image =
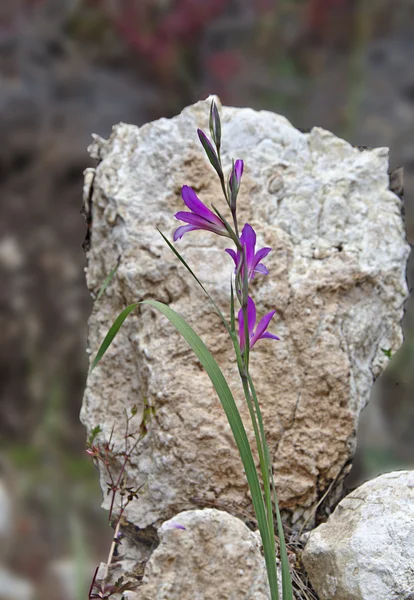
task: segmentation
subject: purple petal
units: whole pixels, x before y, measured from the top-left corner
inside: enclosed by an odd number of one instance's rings
[[[243,350],[245,346],[244,322],[243,314],[243,310],[241,308],[238,312],[238,316],[239,334],[239,342],[241,350]]]
[[[182,238],[184,234],[190,231],[200,229],[196,226],[192,225],[185,225],[177,228],[178,229],[174,232],[173,239],[175,241]]]
[[[249,334],[252,334],[256,323],[256,309],[255,304],[251,297],[248,297],[247,313],[248,319],[248,326]]]
[[[279,340],[281,339],[277,336],[268,332],[266,332],[262,334],[261,339],[267,338]]]
[[[191,212],[179,211],[173,216],[179,220],[195,225],[199,227],[203,227],[211,223],[201,216]]]
[[[237,269],[237,257],[236,252],[232,249],[225,249],[225,250],[232,258],[235,264],[235,265]]]
[[[262,264],[264,263],[261,263],[255,266],[254,272],[256,272],[260,273],[264,275],[268,275],[269,273],[268,269]],[[253,272],[252,278],[254,277],[254,273]]]
[[[248,299],[247,312],[249,337],[250,339],[253,333],[256,320],[256,308],[253,300],[249,296]],[[245,339],[244,324],[243,311],[241,308],[238,313],[239,333],[239,340],[241,349],[243,350],[245,346]]]
[[[251,338],[253,334],[255,323],[256,325],[256,307],[253,301],[249,296],[247,300],[247,327],[249,331],[249,338]],[[239,337],[240,347],[243,351],[245,344],[246,339],[244,331],[244,326],[243,309],[241,308],[237,314],[237,318],[239,322]]]
[[[187,207],[193,212],[198,215],[214,223],[221,225],[220,219],[209,209],[205,205],[197,196],[193,189],[188,186],[182,186],[182,198]]]
[[[272,318],[276,312],[276,310],[273,310],[268,313],[262,317],[262,318],[259,322],[256,329],[256,335],[259,337],[265,332]]]
[[[262,337],[268,326],[272,318],[276,312],[274,309],[262,317],[258,324],[255,332],[250,342],[250,346],[253,347],[256,342]]]
[[[243,161],[239,159],[237,160],[236,161],[234,167],[235,174],[237,179],[240,185],[240,181],[243,173],[244,165]]]
[[[257,263],[261,262],[269,253],[273,249],[269,247],[265,247],[260,249],[255,253],[253,264],[254,269]]]
[[[219,224],[212,223],[208,220],[197,214],[181,211],[175,214],[175,216],[177,219],[196,226],[201,229],[204,229],[210,231],[218,232],[227,231],[221,221],[219,221]]]
[[[255,251],[256,239],[256,235],[253,228],[249,224],[245,224],[243,228],[242,233],[240,239],[242,243],[246,248],[246,256],[248,271],[250,272],[253,263]]]

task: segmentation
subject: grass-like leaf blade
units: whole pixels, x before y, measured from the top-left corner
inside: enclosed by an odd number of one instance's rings
[[[188,271],[199,285],[210,301],[213,305],[217,313],[221,319],[227,330],[230,334],[230,329],[226,319],[216,303],[212,297],[206,289],[202,283],[191,268],[181,255],[162,232],[159,228],[158,231],[163,238],[166,243],[174,254]]]
[[[104,355],[107,350],[126,319],[129,315],[139,304],[139,301],[126,307],[118,316],[108,332],[101,345],[96,355],[91,367],[91,373],[96,366]]]
[[[120,263],[119,260],[113,269],[112,269],[104,281],[101,287],[95,300],[95,301],[99,301],[100,299],[103,295],[116,273],[118,269]]]

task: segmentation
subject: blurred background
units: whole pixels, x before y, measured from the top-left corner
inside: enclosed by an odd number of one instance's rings
[[[78,419],[87,368],[86,348],[87,321],[92,305],[84,280],[85,257],[82,247],[86,227],[80,214],[83,168],[94,165],[86,151],[93,132],[107,138],[113,124],[123,121],[140,125],[155,118],[173,116],[187,105],[216,92],[225,104],[271,110],[285,115],[296,127],[306,130],[317,124],[358,145],[391,147],[391,167],[405,166],[405,189],[414,187],[414,0],[0,0],[0,328],[1,417],[0,422],[0,600],[85,600],[96,564],[105,558],[112,535],[101,507],[97,475],[85,452],[85,432]],[[369,407],[364,411],[350,487],[385,470],[414,465],[414,371],[413,367],[414,313],[409,304],[404,323],[406,342],[376,386]],[[408,240],[414,241],[414,213],[406,193],[405,204]]]

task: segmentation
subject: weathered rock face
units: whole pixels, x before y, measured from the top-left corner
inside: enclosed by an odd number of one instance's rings
[[[245,171],[238,201],[240,223],[249,222],[258,232],[258,243],[274,248],[266,262],[271,275],[254,279],[253,294],[260,315],[274,308],[278,309],[273,329],[281,338],[281,342],[259,341],[251,355],[251,369],[263,410],[265,426],[273,459],[281,505],[294,524],[307,517],[328,485],[337,477],[339,481],[354,450],[356,425],[374,379],[388,361],[381,348],[397,349],[402,341],[400,323],[406,294],[405,270],[408,252],[398,198],[388,188],[388,152],[383,148],[362,152],[318,127],[308,134],[299,133],[286,119],[273,113],[223,107],[223,163],[229,168],[232,157],[245,159]],[[219,185],[198,142],[195,128],[207,126],[209,101],[189,107],[172,120],[163,119],[140,127],[119,124],[108,141],[96,139],[91,152],[100,162],[95,172],[88,172],[85,192],[92,205],[91,242],[86,282],[94,295],[119,260],[118,272],[94,308],[89,324],[89,345],[93,356],[116,316],[129,303],[151,297],[168,303],[193,325],[216,357],[230,383],[247,425],[249,420],[227,334],[202,295],[158,234],[157,227],[169,235],[178,225],[173,213],[184,208],[179,194],[183,183],[194,187],[204,202],[221,205]],[[101,424],[107,439],[114,426],[113,440],[118,448],[124,443],[124,411],[136,403],[139,409],[135,418],[138,427],[145,397],[156,407],[150,431],[140,445],[128,474],[135,483],[146,483],[139,500],[128,507],[126,518],[140,528],[159,523],[186,509],[213,506],[235,513],[250,509],[249,493],[239,457],[223,412],[208,379],[184,341],[163,317],[144,305],[130,316],[102,363],[88,378],[81,418],[88,428]],[[176,245],[227,314],[232,261],[223,250],[230,243],[208,232],[191,232]]]
[[[268,600],[270,597],[264,560],[261,551],[260,536],[252,531],[239,519],[217,509],[188,510],[179,514],[173,519],[164,523],[158,530],[160,541],[158,548],[154,551],[147,565],[142,585],[136,595],[132,594],[128,597],[138,600],[202,600],[210,598],[220,600]],[[186,528],[177,530],[176,525]]]
[[[303,560],[311,581],[321,600],[408,600],[414,597],[414,472],[402,471],[383,475],[362,485],[342,500],[327,522],[311,532],[303,554]]]

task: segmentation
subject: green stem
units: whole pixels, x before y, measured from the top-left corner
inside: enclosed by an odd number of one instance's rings
[[[263,423],[260,417],[261,427],[258,424],[257,409],[261,410],[258,405],[257,396],[255,399],[256,412],[253,405],[252,398],[249,387],[250,376],[246,370],[236,334],[233,330],[231,335],[236,355],[239,372],[254,432],[255,440],[259,456],[259,461],[264,492],[264,500],[267,518],[268,540],[270,547],[270,557],[265,551],[265,560],[270,584],[273,571],[276,565],[276,550],[273,515],[272,498],[269,477],[271,470],[268,459],[269,453],[266,454],[267,446],[264,436]],[[278,600],[277,571],[276,569],[276,600]],[[272,585],[270,585],[272,596],[272,600],[274,597],[272,590]],[[274,561],[273,566],[269,561]]]
[[[292,588],[290,570],[283,528],[277,497],[273,474],[272,464],[269,450],[265,434],[262,416],[257,396],[253,382],[248,371],[247,376],[249,386],[252,396],[258,420],[261,438],[266,461],[269,471],[268,471],[271,481],[274,505],[275,509],[279,542],[280,555],[282,571],[282,594],[283,600],[293,600],[293,592]]]
[[[250,344],[250,338],[248,324],[248,310],[247,312],[248,304],[248,271],[246,250],[246,246],[244,244],[243,249],[243,263],[244,267],[243,280],[243,302],[242,306],[244,325],[245,345],[243,353],[244,360],[246,372],[248,371],[249,362]]]

